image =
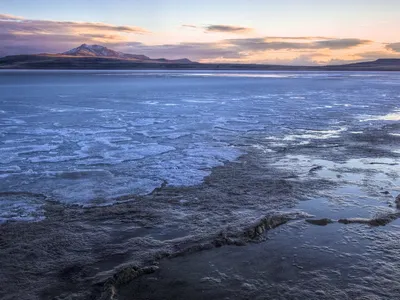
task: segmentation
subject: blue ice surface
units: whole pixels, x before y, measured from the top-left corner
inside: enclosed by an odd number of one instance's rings
[[[298,141],[303,142],[315,138],[323,139],[338,135],[347,130],[356,131],[383,121],[388,114],[393,120],[399,115],[400,73],[370,72],[359,73],[345,72],[233,72],[187,71],[0,71],[0,192],[26,192],[40,194],[64,203],[90,205],[108,205],[118,196],[148,193],[165,181],[170,185],[183,186],[198,184],[210,173],[211,168],[236,159],[246,151],[242,141],[251,136],[264,137],[278,143]],[[25,203],[29,212],[37,203],[36,199],[24,198],[12,215],[17,216]],[[6,210],[0,198],[0,211]],[[0,216],[6,218],[9,211]]]

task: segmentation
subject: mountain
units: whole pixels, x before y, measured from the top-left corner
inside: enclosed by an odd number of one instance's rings
[[[93,57],[114,59],[125,60],[131,60],[141,62],[171,63],[177,63],[182,64],[195,63],[190,60],[186,58],[172,60],[163,58],[156,59],[152,59],[148,56],[135,54],[129,54],[113,50],[103,46],[99,45],[91,45],[83,44],[78,47],[59,54],[57,55],[62,56],[87,57]]]
[[[129,54],[113,50],[100,45],[93,45],[83,44],[77,47],[62,53],[54,54],[22,55],[9,56],[0,58],[0,68],[8,68],[47,69],[55,69],[59,68],[72,69],[117,69],[162,68],[173,68],[179,65],[198,64],[186,58],[178,59],[169,59],[163,58],[153,59],[145,55],[137,54]]]
[[[104,57],[122,59],[131,59],[144,61],[147,60],[151,60],[148,56],[142,55],[128,54],[112,50],[106,47],[98,45],[91,45],[83,44],[78,47],[62,53],[60,55],[74,56],[85,57]]]

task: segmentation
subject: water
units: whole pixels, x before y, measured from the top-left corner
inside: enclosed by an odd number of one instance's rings
[[[267,156],[277,148],[292,144],[306,144],[312,141],[338,137],[345,132],[360,132],[364,129],[399,120],[400,73],[370,73],[244,72],[158,71],[0,71],[0,220],[17,219],[29,220],[43,218],[41,207],[46,200],[58,201],[67,204],[94,205],[106,205],[116,202],[122,196],[148,193],[165,182],[174,186],[198,185],[210,172],[211,168],[236,159],[250,148],[262,149]]]

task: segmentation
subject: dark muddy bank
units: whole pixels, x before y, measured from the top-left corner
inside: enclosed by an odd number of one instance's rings
[[[119,199],[127,202],[105,207],[85,208],[74,206],[68,207],[49,201],[45,207],[45,220],[36,223],[12,222],[1,225],[1,285],[3,289],[0,296],[6,299],[52,299],[57,296],[61,299],[85,299],[110,298],[114,290],[138,276],[155,270],[154,264],[160,258],[171,257],[227,245],[243,245],[258,237],[266,230],[284,223],[290,220],[309,216],[302,213],[278,213],[273,211],[293,207],[298,200],[305,199],[333,185],[327,180],[311,178],[301,182],[290,179],[293,173],[268,167],[268,161],[255,153],[250,153],[239,160],[214,169],[211,176],[207,177],[202,185],[184,188],[164,187],[156,190],[148,196]]]
[[[344,133],[338,138],[312,140],[307,144],[294,142],[278,145],[257,137],[258,148],[250,147],[255,140],[242,142],[249,153],[236,161],[214,169],[201,185],[187,188],[161,187],[148,196],[132,196],[117,200],[126,202],[104,207],[86,208],[75,206],[67,207],[48,200],[45,208],[45,220],[34,223],[10,222],[0,226],[1,297],[5,299],[187,299],[254,298],[265,299],[267,294],[273,298],[291,299],[307,297],[321,299],[376,297],[386,299],[400,291],[397,281],[400,260],[394,255],[400,248],[396,232],[383,227],[370,227],[366,224],[333,224],[321,227],[306,223],[304,219],[318,219],[373,218],[378,212],[396,214],[395,196],[398,191],[397,165],[400,154],[392,151],[400,146],[400,137],[389,133],[400,131],[398,124],[365,130],[362,134]],[[372,274],[371,267],[380,267],[379,271]],[[344,279],[336,274],[351,274]],[[263,146],[275,152],[265,153]],[[373,254],[383,255],[377,260]],[[390,226],[398,226],[395,220]]]

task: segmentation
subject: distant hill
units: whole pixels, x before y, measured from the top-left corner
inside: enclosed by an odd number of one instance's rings
[[[371,61],[355,63],[354,63],[343,65],[337,65],[325,66],[326,69],[337,69],[358,70],[367,70],[374,71],[372,70],[383,71],[400,71],[400,59],[378,59],[374,61]]]
[[[261,65],[263,64],[207,64],[194,62],[186,58],[171,60],[163,58],[153,59],[141,54],[129,54],[120,52],[98,45],[92,45],[82,44],[81,46],[58,54],[17,55],[0,58],[0,69],[114,69],[118,70],[149,69],[171,69],[216,70],[248,70],[315,71],[400,71],[400,59],[379,59],[375,61],[364,62],[341,65],[313,66]]]

